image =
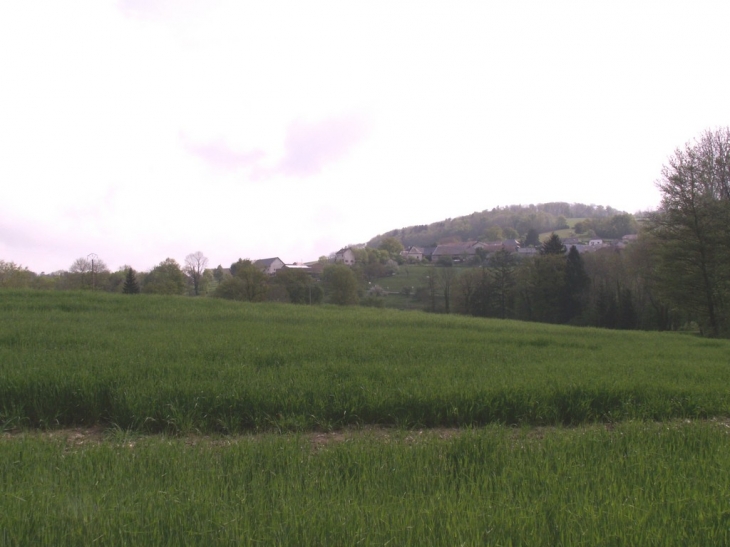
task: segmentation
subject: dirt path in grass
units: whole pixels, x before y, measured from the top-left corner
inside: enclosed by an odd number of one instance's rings
[[[26,436],[65,441],[70,447],[105,443],[105,442],[134,446],[139,440],[149,438],[167,438],[184,441],[189,446],[208,443],[212,445],[223,446],[254,440],[260,440],[274,436],[296,436],[308,440],[315,449],[322,448],[332,444],[366,438],[385,443],[391,442],[414,443],[427,439],[449,440],[474,429],[460,428],[436,428],[407,430],[377,426],[368,426],[325,432],[276,433],[271,432],[224,435],[191,434],[167,437],[159,435],[120,431],[115,429],[105,429],[102,425],[85,428],[69,428],[53,430],[17,430],[2,432],[0,439],[6,441],[22,438]],[[524,428],[517,427],[511,428],[515,436],[527,436],[533,438],[542,438],[549,432],[562,429],[554,426],[533,426]],[[678,426],[698,422],[707,422],[716,424],[724,429],[730,430],[730,418],[714,418],[706,420],[695,420],[681,419],[664,422]],[[602,429],[612,432],[617,425],[610,423],[584,425],[566,429]]]
[[[324,447],[331,444],[365,437],[384,442],[395,440],[403,442],[418,442],[418,440],[431,437],[446,440],[462,433],[467,429],[449,428],[441,428],[410,430],[371,426],[324,432],[280,433],[271,432],[228,435],[214,435],[194,434],[174,436],[168,438],[184,441],[188,445],[208,443],[215,445],[223,445],[275,436],[297,436],[308,440],[314,448]],[[69,446],[80,446],[108,442],[134,445],[140,439],[157,437],[162,439],[164,435],[155,435],[132,432],[127,433],[112,429],[106,429],[100,425],[86,428],[68,428],[53,430],[16,430],[3,432],[0,437],[3,441],[31,437],[65,441]]]

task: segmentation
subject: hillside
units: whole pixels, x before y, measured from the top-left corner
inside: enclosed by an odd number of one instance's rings
[[[516,205],[495,208],[459,217],[446,219],[426,225],[417,225],[392,230],[374,237],[366,245],[370,247],[378,247],[381,241],[388,237],[394,237],[400,240],[404,247],[415,246],[434,246],[440,242],[473,240],[490,241],[504,239],[522,239],[531,228],[541,233],[568,228],[568,219],[580,219],[605,220],[618,215],[631,216],[609,206],[600,206],[561,202],[555,202],[534,205]]]

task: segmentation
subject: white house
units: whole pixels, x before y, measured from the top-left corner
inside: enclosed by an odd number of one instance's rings
[[[346,247],[338,251],[335,255],[335,263],[343,263],[349,266],[355,264],[355,255],[350,247]]]
[[[285,264],[282,260],[277,257],[273,257],[275,258],[270,258],[257,260],[252,264],[261,270],[265,273],[271,275],[275,274],[277,271],[285,266]]]

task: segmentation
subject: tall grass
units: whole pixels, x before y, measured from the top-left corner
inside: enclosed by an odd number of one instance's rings
[[[100,424],[148,432],[234,432],[264,430],[325,430],[353,425],[378,424],[410,427],[473,426],[491,423],[546,425],[620,421],[630,419],[700,418],[730,415],[730,342],[674,334],[606,331],[389,310],[238,303],[204,299],[61,292],[4,291],[0,293],[0,425],[6,429]]]
[[[29,433],[0,440],[0,544],[5,545],[401,545],[727,545],[730,541],[730,457],[728,429],[718,423],[623,423],[610,432],[604,427],[545,430],[514,430],[493,426],[482,430],[466,431],[444,441],[433,434],[395,431],[388,437],[367,435],[315,447],[306,436],[274,435],[257,438],[186,439],[116,437],[107,442],[78,445]]]

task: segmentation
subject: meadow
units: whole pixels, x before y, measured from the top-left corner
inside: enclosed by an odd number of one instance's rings
[[[718,545],[730,543],[730,342],[673,333],[624,332],[376,309],[235,303],[223,300],[62,292],[4,291],[0,293],[0,512],[0,545]]]
[[[29,433],[0,437],[0,545],[286,545],[309,546],[372,545],[566,546],[571,545],[727,545],[730,540],[730,455],[727,423],[711,422],[625,423],[610,429],[603,426],[517,430],[496,426],[458,432],[444,438],[434,433],[394,430],[388,434],[368,432],[316,445],[310,436],[297,434],[210,438],[114,435],[105,440],[84,442]]]
[[[639,419],[703,418],[730,415],[730,342],[668,333],[620,332],[379,309],[292,306],[284,304],[246,304],[219,300],[63,292],[5,291],[0,299],[0,423],[2,429],[106,426],[126,430],[167,434],[329,430],[347,426],[458,427],[496,423],[507,425],[571,425]]]

